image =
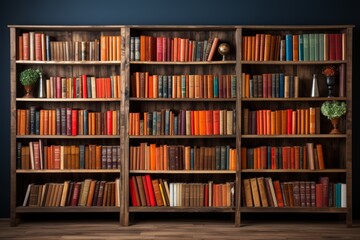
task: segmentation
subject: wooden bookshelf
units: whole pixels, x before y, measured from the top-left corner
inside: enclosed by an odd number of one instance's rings
[[[143,212],[160,213],[182,212],[192,214],[199,212],[217,212],[228,213],[236,226],[242,226],[242,213],[251,214],[306,213],[345,215],[347,225],[352,226],[352,36],[353,25],[295,26],[278,25],[270,26],[137,26],[74,26],[10,25],[11,97],[11,225],[15,226],[22,214],[53,213],[73,213],[80,214],[90,212],[113,213],[119,212],[121,226],[131,225],[130,218],[136,223]],[[319,183],[319,177],[329,177],[329,182],[345,184],[341,188],[347,192],[342,206],[291,206],[275,207],[271,206],[247,207],[244,180],[257,179],[262,177],[293,185],[295,181]],[[113,134],[99,133],[94,135],[80,134],[42,134],[20,133],[17,114],[19,110],[29,109],[32,105],[48,111],[65,108],[95,112],[118,111],[118,131]],[[95,145],[120,147],[118,169],[22,169],[19,163],[18,143],[23,147],[37,141],[42,142],[46,146],[57,145],[64,146]],[[63,183],[67,181],[80,182],[90,179],[112,181],[119,178],[119,206],[65,206],[61,207],[45,206],[22,206],[29,184]],[[19,75],[25,68],[40,68],[45,79],[52,76],[75,77],[84,74],[102,78],[120,74],[120,94],[113,97],[87,98],[82,97],[50,98],[33,98],[23,98],[23,88],[19,81]],[[330,121],[317,112],[316,118],[318,129],[312,134],[301,130],[301,119],[297,133],[278,132],[273,134],[257,132],[245,127],[252,119],[243,119],[246,112],[297,110],[315,108],[319,109],[323,102],[332,100],[345,101],[347,105],[347,112],[340,122],[341,134],[329,134],[331,127]],[[108,53],[108,60],[66,58],[66,51],[62,59],[26,60],[20,58],[19,37],[31,32],[44,33],[54,42],[67,42],[71,44],[75,42],[95,42],[105,36],[120,36],[120,59],[115,59],[116,52]],[[266,167],[256,168],[250,165],[248,153],[259,147],[279,148],[301,146],[305,148],[307,143],[322,144],[325,169],[310,169],[306,164],[299,168],[272,167],[270,163],[266,163]],[[250,79],[255,82],[254,75],[281,74],[285,76],[297,76],[299,80],[297,95],[266,97],[250,89]],[[318,42],[316,49],[317,59],[288,60],[280,59],[280,46],[287,35],[303,36],[311,33]],[[140,198],[134,201],[131,186],[133,179],[139,176],[165,182],[175,188],[167,193],[164,182],[164,200],[171,203],[166,206],[151,205]],[[186,200],[174,203],[172,194],[186,192],[187,186],[176,188],[178,183],[195,185],[194,196],[200,198],[200,192],[213,184],[222,184],[227,187],[227,206],[212,205],[202,197],[195,206],[183,205]],[[334,96],[327,97],[327,87],[321,73],[323,66],[332,65],[343,70],[342,76],[344,91],[340,94],[339,73],[334,89]],[[320,40],[331,35],[341,38],[341,57],[324,59],[321,54]],[[208,114],[223,110],[222,119],[232,119],[232,123],[222,125],[222,134],[214,132],[214,122],[195,122],[195,114]],[[281,36],[267,47],[271,49],[267,60],[260,60],[261,49],[253,45],[257,35]],[[202,80],[203,91],[196,96],[190,95],[190,74]],[[170,153],[170,146],[180,149],[172,159],[183,159],[177,169],[170,169],[170,156],[164,155],[164,149]],[[224,168],[211,162],[219,158],[216,152],[225,147],[229,156]],[[312,74],[318,75],[319,97],[310,97]],[[222,43],[228,43],[231,51],[223,62],[217,46]],[[185,169],[185,150],[187,146],[186,158],[194,152],[192,169]],[[157,151],[155,159],[160,159],[155,167],[151,165],[150,144]],[[219,41],[214,48],[213,58],[208,61],[212,45],[206,46],[217,37]],[[174,89],[155,84],[159,77]],[[214,96],[221,91],[215,87],[221,80],[223,84],[222,96]],[[201,133],[196,130],[201,124],[212,127]],[[167,110],[171,110],[174,118],[167,117]],[[304,129],[310,125],[304,116]],[[256,48],[260,58],[254,59]],[[270,191],[266,190],[267,197],[271,197]],[[245,147],[247,151],[245,157],[242,152]],[[259,124],[268,125],[259,120]],[[138,50],[135,43],[138,39]]]
[[[97,119],[98,127],[94,135],[90,135],[90,124],[86,135],[84,127],[86,120],[80,119],[80,112],[85,111],[103,113],[109,110],[117,111],[118,117],[122,114],[121,107],[122,98],[118,88],[115,96],[113,91],[111,96],[102,97],[99,83],[99,89],[85,78],[86,84],[80,76],[94,77],[94,84],[97,78],[105,78],[121,74],[121,59],[101,59],[100,39],[104,36],[116,36],[120,39],[122,26],[27,26],[9,25],[11,45],[10,53],[11,71],[11,109],[13,113],[11,118],[11,225],[15,226],[22,214],[32,214],[46,212],[60,213],[65,212],[77,213],[96,212],[120,212],[119,203],[106,203],[102,206],[80,207],[80,199],[86,193],[79,193],[78,202],[72,206],[66,205],[60,206],[58,199],[54,200],[55,196],[63,196],[67,199],[74,194],[70,190],[62,192],[66,181],[70,181],[69,188],[71,183],[84,183],[86,179],[90,179],[100,186],[100,180],[105,180],[103,188],[110,194],[108,199],[115,200],[116,193],[120,194],[119,189],[115,190],[115,180],[120,178],[120,148],[121,141],[120,126],[121,122],[115,120],[108,123],[116,128],[112,134],[104,133],[105,125],[101,126],[101,119]],[[51,96],[48,87],[44,98],[38,98],[38,83],[34,88],[34,98],[22,98],[24,91],[19,81],[20,72],[28,68],[37,68],[41,70],[44,84],[51,79],[60,78],[59,89],[56,85],[50,90],[61,94]],[[80,150],[80,145],[84,146],[85,155],[89,146],[110,146],[110,150],[115,150],[109,157],[111,164],[119,165],[116,169],[109,169],[105,165],[97,169],[93,168],[89,169],[90,165],[78,166],[70,164],[81,160],[80,153],[70,152],[70,148]],[[28,132],[24,135],[18,132],[17,114],[19,110],[29,111],[31,106],[37,106],[37,111],[44,111],[44,117],[43,122],[39,121],[38,128],[47,128],[47,132],[40,133]],[[43,147],[38,151],[42,165],[38,168],[30,163],[30,169],[21,165],[32,158],[18,150],[18,144],[22,144],[20,149],[31,148],[30,143],[41,143]],[[45,125],[45,110],[50,116],[50,112],[61,108],[75,110],[68,123],[66,114],[63,120],[58,116],[51,117]],[[35,185],[45,196],[34,206],[29,206]],[[65,149],[59,156],[60,166],[48,166],[56,157],[55,146]],[[19,40],[25,35],[29,35],[28,57],[26,60],[24,47]],[[55,129],[69,127],[75,134],[50,130],[52,124]],[[42,38],[42,42],[31,38],[32,33],[37,34]],[[44,149],[54,148],[53,158]],[[36,122],[26,122],[24,127],[35,126]],[[125,86],[124,82],[118,81],[117,86]],[[121,45],[117,45],[116,49],[121,53]],[[30,195],[28,201],[24,200],[27,193]],[[34,146],[33,158],[37,161]],[[35,121],[35,115],[30,119],[30,121]],[[48,37],[48,46],[44,41]],[[41,195],[34,195],[39,200]],[[90,204],[96,203],[93,198]],[[49,187],[53,182],[55,187]],[[44,199],[50,199],[48,204]],[[82,44],[83,48],[76,47]],[[96,99],[95,92],[99,93]],[[56,120],[61,124],[57,126]],[[29,44],[34,40],[34,45]],[[41,55],[41,60],[36,59]],[[113,181],[113,185],[107,184]],[[20,161],[23,156],[24,162]],[[99,160],[109,160],[105,158]]]

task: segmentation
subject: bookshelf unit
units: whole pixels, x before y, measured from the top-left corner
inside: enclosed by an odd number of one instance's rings
[[[126,81],[129,94],[129,105],[125,109],[125,114],[130,116],[125,128],[129,130],[128,141],[124,141],[129,145],[124,147],[126,159],[124,169],[130,169],[125,174],[124,179],[147,175],[153,180],[160,179],[164,180],[168,183],[170,200],[163,206],[157,204],[152,206],[148,203],[134,204],[132,190],[125,187],[124,196],[124,203],[125,209],[121,223],[123,225],[129,225],[129,214],[135,214],[139,212],[228,212],[238,214],[234,193],[237,179],[236,162],[229,170],[229,166],[215,166],[215,153],[222,145],[225,153],[226,147],[236,149],[235,119],[228,132],[221,126],[223,133],[213,133],[213,121],[209,117],[211,131],[199,133],[199,120],[194,115],[207,112],[213,116],[213,110],[224,110],[222,114],[228,113],[232,119],[238,118],[239,114],[236,110],[236,80],[235,27],[207,26],[202,27],[182,26],[134,26],[129,28],[130,44],[140,42],[139,56],[135,59],[136,54],[130,52],[128,81]],[[227,193],[228,203],[225,198],[223,203],[207,203],[205,186],[211,181],[225,187],[227,181]],[[210,43],[216,36],[219,40],[219,44],[223,42],[230,44],[232,50],[225,61],[221,61],[221,55],[216,50],[211,61],[206,61],[207,57],[199,56],[199,51],[206,56],[206,43],[210,52],[211,47]],[[219,92],[222,88],[220,82],[229,83],[226,95],[214,98],[213,81],[219,81]],[[151,130],[146,132],[133,133],[132,113],[139,113],[143,131]],[[159,149],[162,160],[152,165],[151,153],[155,148]],[[142,43],[148,41],[156,41],[149,51],[144,57]],[[192,166],[190,162],[190,151],[197,152],[198,156],[194,157]],[[204,81],[209,82],[208,88],[212,87],[211,91],[205,90]],[[151,81],[157,82],[155,93],[150,85],[154,85]],[[175,128],[176,120],[171,120],[171,115],[178,119],[179,123]],[[195,88],[202,88],[201,93],[195,93]],[[146,83],[141,85],[141,79],[145,79]],[[137,154],[141,160],[135,160]],[[136,161],[145,162],[136,165]],[[155,114],[158,121],[153,120]],[[132,180],[127,184],[133,185]],[[152,56],[152,52],[159,55]],[[199,85],[195,87],[195,80]],[[132,49],[137,49],[136,44]]]
[[[242,77],[242,90],[239,104],[242,112],[240,139],[241,143],[241,160],[242,201],[239,213],[271,213],[331,213],[344,214],[348,226],[352,225],[352,81],[352,26],[240,26],[239,31],[240,37],[238,44],[243,47],[238,52],[237,71]],[[251,178],[259,181],[260,177],[269,178],[280,183],[280,197],[283,196],[283,207],[274,207],[270,202],[263,204],[260,190],[258,207],[255,207],[254,194],[250,195],[250,191],[246,194],[247,189],[253,190],[251,186]],[[336,100],[346,102],[347,106],[346,116],[341,119],[341,134],[329,134],[331,127],[330,121],[319,112],[322,102]],[[268,82],[272,82],[271,86],[278,82],[277,73],[282,73],[285,77],[284,85],[296,76],[299,78],[298,91],[291,92],[291,82],[288,93],[284,88],[285,96],[278,98],[277,90],[273,88],[268,89],[263,87]],[[328,97],[327,86],[322,72],[323,66],[334,65],[337,70],[334,97]],[[283,41],[285,51],[281,60],[279,54],[276,58],[272,58],[272,48],[279,48],[276,42],[276,36],[280,36]],[[319,91],[319,96],[311,97],[313,73],[317,75]],[[342,203],[338,203],[339,194],[332,183],[344,183],[342,191],[347,191],[343,196]],[[316,147],[319,143],[322,147],[324,168],[317,164],[317,154]],[[266,50],[256,50],[256,42],[266,44],[266,37],[270,43],[268,47],[270,53],[266,57]],[[315,167],[310,166],[309,149],[314,149]],[[307,159],[296,159],[296,151],[306,153]],[[287,49],[287,38],[293,42],[289,46],[295,46],[296,54],[293,48]],[[290,115],[284,116],[280,113],[290,108]],[[323,185],[318,185],[321,177],[325,178]],[[249,87],[258,84],[258,91]],[[314,144],[305,150],[305,146],[310,143]],[[311,111],[315,112],[315,117],[311,117]],[[280,151],[283,155],[276,158]],[[251,50],[251,41],[255,46]],[[317,202],[321,197],[324,201]],[[296,166],[296,160],[301,164]],[[292,58],[286,54],[293,54]]]
[[[242,214],[301,213],[337,214],[345,217],[348,227],[352,224],[352,26],[325,25],[319,26],[110,26],[12,26],[10,28],[11,95],[11,225],[15,226],[21,215],[27,214],[68,212],[75,213],[119,213],[121,226],[129,226],[130,213],[135,217],[147,212],[158,213],[225,213],[234,216],[234,226],[242,226]],[[40,134],[20,133],[19,110],[28,110],[34,106],[47,110],[67,108],[92,112],[104,112],[117,109],[117,132],[113,134]],[[23,98],[24,91],[18,77],[25,68],[39,68],[43,73],[44,80],[56,76],[75,78],[84,74],[101,78],[120,75],[120,93],[115,97],[87,98],[37,98]],[[65,167],[61,169],[24,169],[21,165],[22,147],[30,146],[30,142],[40,142],[44,146],[58,145],[67,146],[94,145],[115,146],[119,149],[117,169]],[[109,206],[22,206],[29,184],[39,185],[49,183],[82,182],[86,179],[112,181],[118,180],[119,205]],[[21,60],[19,52],[19,37],[31,32],[42,33],[51,36],[50,41],[59,42],[94,41],[104,36],[120,36],[120,51],[111,55],[121,55],[121,59],[94,60],[82,59]],[[325,60],[318,58],[302,60],[282,60],[275,58],[260,59],[260,52],[280,53],[281,43],[274,35],[281,38],[310,35],[319,43],[323,38],[338,37],[341,44],[338,58]],[[254,95],[254,75],[259,86],[259,76],[277,81],[277,75],[294,79],[298,77],[298,92],[288,92],[289,97],[274,97]],[[314,165],[314,169],[309,169],[308,159],[303,158],[301,167],[289,164],[287,168],[271,165],[271,151],[279,153],[286,147],[290,160],[297,150],[307,157],[307,148],[316,150],[316,145],[321,145],[325,168]],[[256,179],[254,187],[269,180],[283,182],[284,193],[279,194],[284,198],[289,196],[288,205],[274,207],[270,202],[271,193],[265,190],[267,207],[261,202],[261,192],[257,191],[260,206],[256,208],[252,191],[249,199],[249,185],[244,186],[244,180],[251,185],[251,179]],[[331,185],[332,191],[347,191],[340,206],[311,206],[311,184],[315,187],[321,177],[328,177],[330,182],[343,185]],[[341,118],[340,127],[341,134],[329,134],[332,124],[320,112],[321,103],[330,100],[344,101],[347,105],[346,115]],[[324,77],[321,73],[323,66],[334,65],[337,69],[334,97],[327,97],[327,88]],[[262,119],[288,119],[283,110],[291,110],[291,114],[299,114],[299,120],[284,127],[259,119],[257,130],[253,117],[262,115]],[[207,56],[212,52],[204,44],[218,38],[212,60],[189,57],[201,54]],[[310,206],[295,206],[295,198],[301,202],[300,187],[301,182],[310,202]],[[162,204],[157,201],[154,190],[155,203],[151,201],[149,190],[154,183],[157,179]],[[224,62],[217,50],[220,43],[229,43],[230,51]],[[313,74],[317,75],[319,97],[310,97]],[[259,59],[255,58],[257,34],[264,37],[264,50],[258,49]],[[254,152],[260,156],[261,151],[267,152],[257,159],[270,159],[257,167],[253,167]],[[294,191],[294,185],[299,186],[299,195],[294,196],[290,207],[290,196],[285,190]],[[191,83],[202,82],[203,92]],[[341,195],[332,194],[331,200],[334,204]],[[222,95],[214,96],[214,91],[219,91],[223,82]],[[100,41],[97,54],[101,58],[102,49]],[[266,34],[270,43],[265,51]],[[322,52],[319,46],[311,52]],[[271,94],[281,91],[271,88]],[[278,154],[277,164],[282,163]],[[221,193],[209,198],[216,191]],[[214,116],[220,118],[219,125]],[[166,201],[171,205],[163,206]],[[106,123],[99,126],[101,130]]]
[[[88,212],[107,213],[120,213],[119,201],[120,155],[121,137],[120,129],[121,107],[122,101],[119,87],[124,85],[119,77],[121,73],[121,61],[123,53],[120,47],[121,26],[9,26],[11,42],[11,202],[11,225],[15,226],[22,214],[28,214],[57,212],[82,213]],[[23,98],[24,90],[19,80],[20,74],[26,68],[41,69],[45,93],[45,98],[38,98],[39,81],[34,87],[34,98]],[[115,50],[104,57],[102,39],[113,39],[106,49]],[[24,37],[29,39],[26,47],[20,42],[25,42]],[[32,144],[33,153],[28,155],[26,148],[31,149]],[[55,83],[52,87],[45,88],[49,82]],[[79,190],[76,201],[75,184]],[[96,193],[95,189],[103,190],[103,194]],[[108,85],[113,89],[109,96]],[[23,111],[25,119],[20,117]],[[27,193],[28,200],[24,201]],[[31,154],[34,160],[32,165]]]

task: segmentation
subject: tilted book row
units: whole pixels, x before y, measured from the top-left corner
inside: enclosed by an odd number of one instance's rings
[[[172,61],[176,62],[193,61],[212,61],[215,52],[219,41],[219,37],[210,37],[209,39],[200,41],[198,40],[191,40],[187,38],[173,37],[174,38],[160,36],[156,37],[145,35],[138,36],[134,36],[130,38],[130,61]]]
[[[306,134],[320,134],[320,107],[311,107],[309,108],[291,110],[293,109],[273,110],[268,109],[252,111],[246,108],[243,109],[243,134],[271,135],[278,135],[285,134],[283,135]]]
[[[235,110],[181,110],[177,111],[168,109],[163,109],[160,111],[137,113],[130,113],[129,126],[129,135],[231,135],[235,134],[236,112]],[[143,117],[140,117],[142,113]]]
[[[284,75],[284,73],[266,73],[255,75],[251,78],[250,74],[242,73],[242,94],[243,98],[295,98],[299,97],[299,80],[298,76],[290,75]]]
[[[314,33],[292,34],[288,33],[283,36],[263,33],[253,36],[243,36],[242,59],[246,61],[294,61],[327,61],[346,60],[346,33]]]
[[[67,146],[63,145],[44,145],[42,138],[37,141],[31,141],[28,146],[24,146],[21,142],[17,142],[17,169],[22,169],[26,170],[31,169],[33,170],[52,169],[116,169],[120,168],[120,145],[112,146],[107,146],[91,144],[89,145],[71,145]]]
[[[116,177],[115,181],[110,181],[87,179],[80,182],[68,181],[64,181],[64,183],[56,183],[34,184],[32,183],[28,185],[23,204],[23,206],[34,207],[66,207],[70,206],[73,207],[77,206],[82,207],[103,206],[104,207],[113,206],[120,207],[120,195],[119,188],[120,179]]]
[[[120,75],[115,75],[108,77],[97,77],[83,74],[77,77],[70,77],[50,76],[46,81],[46,98],[120,98],[121,84]]]
[[[39,135],[65,135],[69,136],[84,135],[119,135],[120,131],[120,123],[119,125],[120,114],[120,110],[109,110],[102,112],[91,112],[86,109],[59,108],[53,109],[41,109],[37,106],[31,106],[30,109],[17,109],[17,135],[30,135],[34,134]]]
[[[236,149],[232,148],[228,145],[224,146],[207,147],[176,145],[160,145],[145,143],[140,143],[140,146],[130,146],[130,170],[206,170],[236,170]]]
[[[213,183],[213,181],[209,181],[208,183],[170,183],[165,179],[151,179],[150,175],[139,175],[137,176],[131,176],[129,180],[129,187],[131,202],[133,207],[141,206],[156,207],[154,206],[187,207],[231,207],[235,206],[235,186],[234,182],[218,183]]]
[[[334,183],[329,181],[329,177],[320,177],[318,183],[314,181],[303,181],[281,182],[278,180],[273,180],[269,177],[258,177],[256,178],[251,178],[242,180],[243,186],[243,206],[246,207],[314,207],[318,208],[325,207],[334,207],[338,208],[342,207],[346,207],[346,183]]]
[[[323,152],[323,148],[321,144],[308,143],[304,146],[281,146],[277,147],[271,146],[262,146],[254,148],[241,147],[241,168],[244,169],[308,169],[313,170],[318,169],[322,170],[325,169],[324,156]]]
[[[236,98],[236,75],[184,75],[151,75],[147,72],[134,72],[131,77],[131,96],[138,98]]]
[[[39,32],[25,32],[18,37],[18,60],[43,61],[121,61],[121,36],[101,36],[100,39],[95,39],[92,41],[87,40],[85,41],[55,41],[50,35]]]

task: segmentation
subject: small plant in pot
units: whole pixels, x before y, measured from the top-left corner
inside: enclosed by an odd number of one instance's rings
[[[23,96],[26,98],[31,98],[33,97],[32,92],[33,87],[35,83],[39,80],[41,74],[42,74],[40,70],[39,69],[35,69],[30,68],[26,69],[20,73],[20,81],[23,86],[24,86],[26,94]]]
[[[321,113],[328,118],[332,122],[333,128],[330,133],[331,134],[339,134],[341,133],[338,128],[340,117],[342,117],[346,112],[346,103],[344,102],[337,101],[333,100],[335,101],[326,101],[322,104],[321,109]]]

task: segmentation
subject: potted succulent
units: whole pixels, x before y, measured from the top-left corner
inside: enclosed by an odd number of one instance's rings
[[[35,69],[29,68],[27,69],[26,69],[20,73],[20,81],[23,86],[24,86],[26,93],[24,96],[26,98],[33,98],[32,91],[34,85],[39,79],[42,73],[41,72],[39,69]]]
[[[333,100],[335,101],[326,101],[322,104],[321,109],[321,113],[328,118],[332,122],[333,128],[330,133],[331,134],[339,134],[341,133],[338,128],[340,117],[344,115],[346,112],[346,103],[342,101],[342,102]]]

